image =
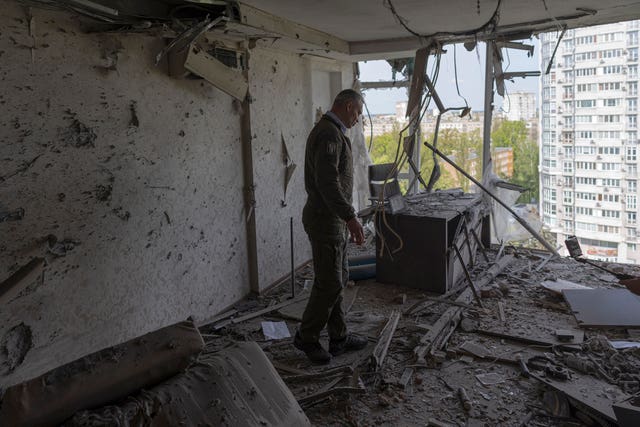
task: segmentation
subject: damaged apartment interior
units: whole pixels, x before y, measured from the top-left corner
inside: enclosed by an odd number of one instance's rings
[[[578,241],[568,241],[569,257],[510,207],[518,186],[492,178],[490,132],[494,96],[503,96],[505,80],[540,76],[556,67],[553,48],[527,71],[503,72],[507,50],[530,50],[540,33],[554,33],[557,44],[570,29],[640,19],[640,3],[620,1],[482,0],[423,1],[193,0],[2,0],[0,35],[0,426],[303,426],[307,425],[576,426],[640,426],[640,298],[635,294],[640,270],[630,265],[585,260]],[[333,358],[328,365],[314,365],[292,343],[314,283],[311,249],[300,218],[307,196],[304,183],[305,142],[310,131],[341,90],[397,86],[408,88],[407,126],[401,131],[395,163],[372,165],[362,122],[346,131],[353,148],[354,206],[366,231],[365,244],[348,246],[351,279],[342,291],[348,328],[369,340],[365,348]],[[434,85],[438,78],[453,85],[453,76],[438,75],[439,60],[455,42],[472,51],[482,45],[485,106],[481,181],[438,150],[438,129],[432,139],[421,137],[417,124],[428,108],[465,116],[469,107],[444,104]],[[397,76],[387,82],[359,81],[359,61],[388,60]],[[518,247],[490,238],[507,221],[516,221],[536,247]],[[445,164],[472,181],[473,192],[433,189]],[[428,176],[420,172],[420,152],[427,149],[435,165]],[[406,190],[398,185],[400,171],[409,177]]]

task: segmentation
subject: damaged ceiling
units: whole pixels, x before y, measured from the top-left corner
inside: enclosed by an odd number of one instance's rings
[[[53,2],[49,0],[24,0],[28,4],[61,7],[95,19],[111,29],[113,25],[130,30],[143,30],[160,26],[177,30],[184,29],[195,21],[222,16],[227,17],[223,28],[217,28],[223,36],[265,41],[274,46],[309,54],[352,60],[379,59],[408,56],[407,53],[435,42],[443,44],[468,40],[493,38],[522,39],[541,32],[611,23],[640,18],[640,3],[621,1],[570,0],[561,2],[514,0],[455,0],[444,2],[428,2],[417,0],[342,1],[336,0],[311,1],[289,0],[247,0],[243,2],[212,0],[179,1],[153,0],[130,2],[119,0],[66,0]]]

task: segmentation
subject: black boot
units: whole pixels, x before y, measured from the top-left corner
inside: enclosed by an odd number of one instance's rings
[[[293,344],[298,349],[304,352],[309,359],[314,363],[325,364],[330,362],[331,358],[331,354],[324,349],[319,342],[309,343],[303,342],[298,332],[297,332],[295,336]]]
[[[348,334],[346,337],[340,340],[330,340],[329,347],[329,351],[334,357],[348,351],[353,351],[360,350],[366,347],[368,342],[367,338],[357,335],[352,334]]]

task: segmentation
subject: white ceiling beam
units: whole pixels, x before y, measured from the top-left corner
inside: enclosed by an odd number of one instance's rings
[[[344,54],[349,54],[349,44],[345,41],[339,38],[324,32],[311,28],[272,14],[242,3],[238,3],[238,8],[239,14],[238,19],[240,24],[257,29],[270,34],[304,42],[315,46],[327,51],[332,51]]]

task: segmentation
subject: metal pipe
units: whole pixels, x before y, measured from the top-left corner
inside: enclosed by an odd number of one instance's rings
[[[290,217],[290,233],[291,267],[291,298],[295,298],[295,267],[294,250],[294,246],[293,223],[293,217]]]
[[[494,75],[493,64],[494,45],[492,41],[486,41],[485,77],[484,112],[483,140],[482,163],[482,176],[484,177],[489,166],[491,158],[490,146],[491,142],[491,126],[492,120],[493,98]],[[489,215],[482,219],[481,239],[485,247],[489,246],[491,242],[490,221]]]
[[[549,243],[538,233],[523,219],[514,211],[488,189],[485,187],[477,180],[465,171],[454,162],[426,141],[423,144],[433,151],[444,160],[469,179],[492,198],[502,206],[534,237],[548,250],[556,256],[560,256],[555,248]]]
[[[255,205],[256,207],[252,147],[251,112],[250,94],[242,102],[241,127],[240,126],[241,141],[242,163],[244,199],[247,250],[247,258],[249,274],[249,281],[250,289],[253,293],[260,294],[258,266],[258,256]],[[246,64],[249,64],[250,59],[249,50],[246,48]],[[243,73],[248,82],[249,80],[249,73],[247,68]]]

